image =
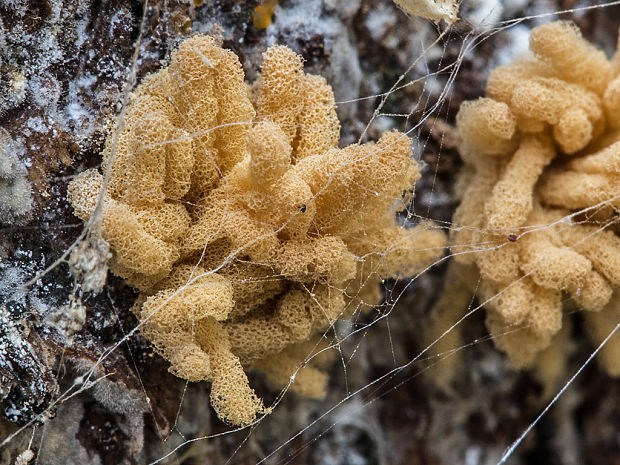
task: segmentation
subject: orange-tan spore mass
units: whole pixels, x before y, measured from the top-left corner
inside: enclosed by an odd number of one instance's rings
[[[575,305],[587,311],[586,321],[597,345],[617,323],[618,301],[612,294],[620,285],[620,243],[614,218],[620,206],[620,136],[619,127],[620,103],[618,55],[611,60],[583,39],[575,24],[558,20],[532,29],[530,41],[531,53],[493,71],[489,78],[486,98],[464,103],[457,117],[467,187],[455,215],[451,241],[457,260],[464,264],[475,265],[481,277],[478,295],[487,310],[487,325],[497,346],[504,350],[514,367],[530,367],[561,327],[563,306]],[[620,375],[620,358],[609,356],[620,351],[619,334],[610,340],[603,354],[603,367],[612,375]]]
[[[250,386],[245,371],[259,368],[279,389],[289,383],[292,375],[327,339],[323,336],[337,319],[379,303],[381,280],[408,276],[439,258],[446,242],[443,233],[428,223],[408,230],[397,222],[395,213],[409,204],[420,169],[411,156],[411,140],[397,130],[384,134],[378,142],[338,148],[339,127],[332,90],[323,77],[304,74],[302,58],[284,46],[273,46],[265,52],[261,75],[248,87],[237,56],[219,46],[211,37],[197,36],[183,42],[172,55],[170,65],[145,79],[133,93],[117,143],[111,135],[104,150],[103,173],[110,173],[102,209],[101,231],[114,252],[110,268],[142,293],[133,309],[141,322],[141,332],[170,363],[170,372],[191,381],[207,380],[211,383],[211,402],[220,417],[231,424],[246,425],[268,410]],[[93,215],[105,177],[91,169],[72,180],[68,196],[77,216],[86,221]],[[314,363],[314,357],[297,375],[292,390],[317,398],[325,395],[325,363]]]

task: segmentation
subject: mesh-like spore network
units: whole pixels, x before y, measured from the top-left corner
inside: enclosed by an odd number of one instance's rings
[[[107,146],[103,170],[110,173],[101,213],[102,234],[113,250],[112,271],[143,292],[134,310],[143,324],[141,331],[171,363],[171,372],[190,381],[211,381],[211,402],[222,419],[237,425],[247,425],[266,409],[250,387],[243,369],[259,368],[282,388],[321,340],[321,335],[340,317],[380,303],[379,281],[407,276],[435,261],[443,252],[444,233],[427,225],[408,230],[397,224],[396,213],[406,207],[414,183],[419,177],[419,167],[411,157],[410,139],[400,132],[388,132],[377,142],[337,149],[339,130],[332,91],[323,78],[302,73],[302,58],[284,46],[273,46],[265,53],[260,78],[246,90],[239,60],[208,37],[197,36],[184,42],[173,55],[170,66],[149,77],[134,93],[123,132]],[[106,178],[94,170],[80,174],[69,186],[69,198],[79,216],[88,221],[93,215]],[[301,371],[292,389],[313,397],[324,397],[326,376],[309,365]]]

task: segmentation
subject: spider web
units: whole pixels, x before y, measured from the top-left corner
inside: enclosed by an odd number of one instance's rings
[[[472,295],[443,332],[430,340],[425,332],[453,254],[447,253],[414,276],[401,280],[387,280],[382,283],[383,303],[370,312],[354,311],[351,318],[337,322],[322,334],[327,347],[309,356],[298,370],[326,351],[336,351],[337,359],[330,370],[328,397],[322,402],[301,399],[289,391],[297,372],[292,374],[290,384],[276,394],[264,388],[259,374],[249,379],[273,411],[246,428],[228,428],[209,416],[207,386],[185,383],[176,398],[174,418],[163,437],[148,436],[142,463],[263,463],[276,464],[321,463],[330,464],[405,463],[528,463],[528,449],[547,447],[536,428],[555,415],[572,415],[575,390],[581,376],[604,377],[590,368],[591,362],[618,327],[598,346],[577,349],[553,394],[542,402],[537,392],[526,392],[526,398],[512,409],[503,409],[489,398],[518,400],[522,389],[533,391],[536,384],[525,374],[508,370],[500,352],[493,348],[492,340],[501,334],[488,334],[483,324],[484,303]],[[373,139],[387,128],[396,127],[414,139],[414,156],[426,164],[412,204],[403,206],[401,197],[392,200],[402,209],[398,217],[404,229],[433,220],[427,227],[445,230],[463,227],[450,221],[456,203],[450,190],[460,163],[455,150],[454,117],[461,99],[480,96],[486,70],[511,60],[493,49],[517,38],[535,25],[557,17],[579,19],[592,14],[617,14],[618,1],[592,5],[585,3],[560,11],[551,2],[531,8],[525,1],[512,8],[506,5],[503,13],[463,3],[461,23],[435,26],[418,19],[399,17],[398,26],[405,21],[419,42],[405,51],[406,66],[397,65],[386,87],[373,91],[371,82],[362,97],[337,102],[339,109],[353,108],[365,116],[366,126],[357,128],[351,119],[342,121],[344,137],[355,135],[361,141]],[[98,369],[118,352],[126,349],[146,400],[146,415],[156,425],[160,423],[146,386],[149,382],[138,368],[140,355],[132,355],[142,322],[126,328],[121,314],[128,311],[121,298],[106,291],[123,336],[110,343],[102,354],[79,376],[58,362],[58,378],[65,381],[62,392],[41,415],[57,409],[62,416],[62,406],[84,396],[111,377]],[[31,421],[2,440],[1,448],[19,440],[38,452],[55,439],[47,427],[59,418],[41,423]],[[442,390],[432,386],[433,373],[455,357],[463,358],[452,386]],[[124,92],[124,108],[135,81],[146,12]],[[28,289],[68,261],[71,248],[22,287]],[[462,344],[446,347],[441,343],[457,331],[462,334]],[[479,424],[481,412],[491,421],[509,423],[505,429]],[[75,241],[73,248],[92,231],[93,221]],[[479,242],[474,250],[492,250],[495,246]],[[577,433],[568,426],[558,441]],[[438,452],[424,449],[426,443],[437,443]],[[567,458],[575,446],[563,444]],[[524,329],[507,327],[502,334]],[[533,445],[523,441],[538,435]],[[478,79],[468,84],[463,81],[476,75]],[[521,51],[506,46],[507,54]],[[114,135],[122,125],[122,111]],[[600,224],[601,231],[614,224]],[[32,463],[44,463],[35,455]],[[392,8],[390,17],[401,13]],[[231,259],[244,253],[239,249]],[[554,225],[540,225],[541,230]]]

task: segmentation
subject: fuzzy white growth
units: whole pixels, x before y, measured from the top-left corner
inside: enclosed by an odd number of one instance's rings
[[[464,14],[464,18],[478,29],[485,30],[491,28],[500,20],[504,12],[503,2],[499,0],[474,0],[468,4],[469,10],[467,15]]]
[[[30,184],[26,177],[27,171],[25,166],[18,156],[20,147],[13,141],[5,130],[0,129],[0,223],[15,225],[20,225],[30,221],[32,210],[32,197]]]

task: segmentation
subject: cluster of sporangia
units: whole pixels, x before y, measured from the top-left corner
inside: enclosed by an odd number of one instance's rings
[[[456,119],[461,139],[461,153],[466,165],[462,180],[462,201],[455,215],[452,233],[453,252],[460,263],[476,267],[481,277],[478,296],[487,309],[487,325],[496,342],[516,368],[531,366],[539,352],[550,345],[552,337],[561,329],[563,307],[576,305],[585,311],[585,321],[595,344],[600,343],[615,327],[620,317],[620,239],[617,235],[617,213],[620,206],[620,56],[618,52],[610,62],[604,54],[585,41],[573,23],[558,21],[532,29],[530,41],[531,53],[493,71],[487,85],[487,98],[464,103]],[[620,375],[620,338],[620,334],[608,341],[599,360],[610,375]]]
[[[395,212],[406,208],[419,173],[408,136],[395,131],[384,134],[378,142],[338,149],[339,127],[332,90],[322,77],[303,74],[302,59],[286,47],[274,46],[267,50],[259,79],[248,88],[238,58],[207,37],[197,36],[182,43],[167,68],[146,78],[134,93],[117,141],[110,137],[104,153],[103,172],[109,174],[101,215],[101,232],[114,251],[110,269],[142,292],[135,309],[143,334],[171,364],[170,371],[185,379],[211,381],[211,401],[220,418],[237,425],[249,424],[266,409],[249,385],[245,370],[261,369],[276,386],[286,386],[297,372],[292,388],[303,395],[320,398],[325,393],[327,354],[305,361],[327,344],[324,336],[337,319],[380,302],[380,280],[408,276],[438,258],[444,245],[443,233],[426,225],[407,230],[397,223]],[[487,97],[464,103],[457,117],[465,169],[461,179],[461,203],[455,215],[451,242],[456,261],[479,272],[478,296],[487,309],[487,326],[514,366],[529,367],[562,326],[562,313],[568,301],[586,310],[586,323],[595,342],[600,342],[616,326],[620,312],[620,256],[620,239],[613,228],[620,203],[620,54],[610,60],[583,39],[572,23],[554,22],[533,29],[530,42],[531,54],[492,72],[487,87]],[[105,178],[96,170],[88,170],[72,181],[68,195],[77,215],[86,221],[93,214]],[[609,374],[620,375],[620,336],[612,338],[601,353],[601,362]]]
[[[250,423],[266,409],[249,385],[245,371],[260,368],[276,386],[285,386],[304,361],[324,347],[326,333],[336,320],[361,308],[371,308],[381,300],[380,283],[383,279],[409,276],[441,255],[445,242],[443,233],[426,225],[408,230],[397,223],[395,212],[407,207],[420,168],[411,157],[411,139],[396,131],[385,133],[378,142],[337,148],[340,127],[331,88],[322,77],[303,74],[301,57],[282,45],[267,49],[259,79],[248,88],[238,57],[208,37],[197,36],[183,42],[168,67],[146,78],[134,93],[117,140],[111,136],[105,148],[102,170],[108,176],[101,213],[101,232],[112,248],[111,271],[142,292],[134,310],[140,320],[142,333],[169,362],[171,372],[190,381],[206,380],[211,383],[211,402],[221,419],[238,426]],[[96,170],[88,170],[71,182],[68,195],[77,216],[87,221],[94,212],[105,178]],[[327,378],[321,370],[331,357],[320,355],[297,373],[292,389],[311,398],[324,395]]]

